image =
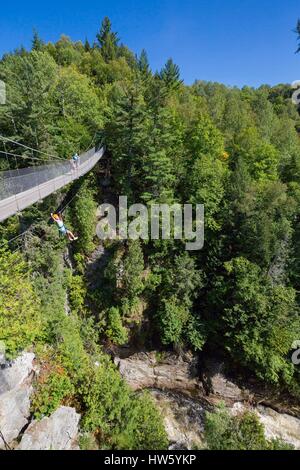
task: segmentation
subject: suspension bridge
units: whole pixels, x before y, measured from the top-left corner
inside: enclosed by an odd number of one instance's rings
[[[18,213],[37,202],[41,201],[48,196],[79,178],[89,172],[98,162],[102,157],[105,151],[104,147],[98,148],[94,147],[79,156],[79,159],[76,165],[70,160],[64,160],[54,157],[57,161],[47,164],[25,168],[5,171],[0,172],[0,222]],[[14,154],[5,151],[6,156],[14,156]],[[22,146],[35,152],[37,151],[28,147]],[[27,158],[34,159],[34,157],[24,157]]]

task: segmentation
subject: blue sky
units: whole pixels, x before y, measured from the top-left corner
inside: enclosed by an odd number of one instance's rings
[[[186,83],[192,83],[196,79],[218,81],[230,85],[244,86],[242,85],[258,86],[263,83],[276,84],[282,82],[289,83],[300,78],[300,55],[293,54],[297,46],[296,35],[293,31],[300,13],[300,0],[126,0],[45,0],[41,2],[37,0],[5,1],[0,4],[0,55],[21,45],[30,46],[33,28],[37,29],[44,41],[56,41],[63,32],[75,40],[84,40],[86,36],[93,42],[102,19],[106,15],[110,17],[123,42],[135,52],[139,53],[143,47],[147,50],[151,66],[155,70],[160,69],[170,56],[180,67],[182,76]]]

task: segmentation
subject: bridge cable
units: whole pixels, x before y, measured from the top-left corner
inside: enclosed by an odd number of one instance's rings
[[[47,156],[55,159],[64,160],[66,160],[62,158],[57,156],[56,156],[47,153],[33,148],[25,145],[19,142],[13,140],[9,138],[5,137],[1,135],[0,134],[0,138],[6,141],[10,142],[27,149],[29,150],[33,150],[33,151]]]
[[[72,202],[75,198],[79,196],[79,192],[77,192],[65,205],[61,210],[60,212],[63,213],[66,209]]]
[[[33,157],[28,155],[22,155],[9,152],[6,152],[0,151],[0,153],[5,154],[5,153],[10,156],[17,157],[19,157],[25,159],[35,160],[41,162],[53,161],[53,158],[49,159],[47,159],[41,160],[41,159],[37,157]],[[62,161],[67,161],[67,160],[59,158],[56,159]],[[34,151],[34,149],[31,150]]]

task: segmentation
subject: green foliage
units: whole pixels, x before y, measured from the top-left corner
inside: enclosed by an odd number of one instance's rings
[[[42,150],[46,149],[53,152],[53,148],[49,144],[49,140],[52,123],[55,115],[55,109],[52,103],[52,97],[57,83],[58,71],[58,67],[53,58],[48,53],[35,51],[25,55],[7,55],[0,64],[0,78],[7,83],[7,93],[8,97],[7,104],[1,109],[0,120],[2,132],[9,136],[13,136],[15,141],[17,137],[32,147]]]
[[[102,22],[101,29],[99,34],[97,34],[97,38],[99,45],[101,49],[101,53],[106,62],[116,58],[118,45],[118,38],[117,33],[112,32],[111,27],[111,23],[109,18],[105,17]]]
[[[85,433],[81,435],[80,434],[79,443],[80,450],[86,451],[89,450],[99,450],[99,449],[96,438],[95,437],[92,433]]]
[[[60,39],[59,39],[55,45],[49,43],[45,48],[54,58],[60,66],[68,66],[74,64],[79,64],[83,50],[83,47],[81,43],[73,43],[69,37],[65,35],[61,35]]]
[[[206,342],[207,338],[207,333],[204,322],[201,322],[199,318],[193,315],[191,315],[188,322],[186,332],[187,338],[190,344],[195,351],[201,351]]]
[[[76,223],[76,233],[80,234],[77,244],[78,250],[86,254],[92,252],[95,246],[93,240],[96,234],[96,215],[97,205],[94,196],[94,192],[85,185],[79,190],[76,200],[74,204],[74,208],[72,212],[74,216],[74,226]]]
[[[256,181],[276,180],[278,175],[279,158],[279,154],[276,148],[268,142],[262,141],[256,128],[249,128],[240,133],[237,145],[239,149],[239,154],[248,164],[250,174]]]
[[[14,357],[33,343],[43,337],[43,327],[40,312],[40,303],[39,299],[34,291],[27,265],[22,257],[19,253],[12,254],[6,249],[0,247],[0,340],[4,342],[7,359],[15,358]]]
[[[224,153],[224,144],[222,135],[207,116],[201,116],[194,124],[193,128],[188,132],[187,137],[188,156],[185,176],[187,184],[186,186],[187,190],[186,195],[187,200],[193,204],[204,204],[205,210],[206,228],[213,230],[220,230],[220,223],[217,216],[221,209],[225,193],[225,184],[227,173],[227,169],[226,165],[221,159]]]
[[[197,269],[195,261],[187,252],[184,252],[179,255],[175,256],[174,260],[171,261],[171,266],[166,265],[166,269],[163,270],[163,287],[165,294],[173,294],[177,296],[181,304],[188,307],[192,306],[196,291],[197,288],[201,287],[202,282],[201,277],[201,272]]]
[[[51,133],[54,135],[53,140],[61,155],[69,156],[82,149],[86,149],[90,144],[92,138],[91,136],[97,128],[101,127],[103,123],[102,113],[100,107],[99,99],[95,88],[88,77],[79,73],[72,65],[61,69],[58,75],[56,87],[52,98],[56,108],[57,119],[52,125]]]
[[[141,171],[140,164],[144,154],[148,141],[148,119],[146,111],[146,105],[142,93],[142,87],[139,81],[126,87],[126,91],[117,98],[111,119],[107,124],[105,129],[107,143],[114,156],[112,163],[112,169],[115,176],[117,187],[121,194],[126,194],[129,198],[129,202],[136,202],[133,198],[134,189],[131,185]]]
[[[154,202],[157,200],[162,203],[172,201],[173,196],[174,176],[172,168],[172,162],[164,150],[156,152],[150,153],[145,160],[144,173],[145,171],[144,187],[144,191],[141,196],[144,201],[149,203]]]
[[[107,265],[104,272],[105,280],[107,284],[106,290],[109,295],[111,303],[115,306],[115,303],[118,302],[118,309],[120,314],[127,317],[128,320],[133,319],[137,305],[139,302],[139,297],[142,293],[144,289],[143,273],[144,269],[144,257],[140,242],[139,240],[130,240],[125,250],[122,245],[116,245],[114,253]]]
[[[278,440],[266,440],[264,433],[264,428],[255,413],[251,412],[245,412],[236,416],[230,415],[222,404],[215,412],[211,413],[207,412],[206,415],[204,437],[209,450],[285,450],[294,448],[287,444]]]
[[[287,187],[278,181],[272,181],[256,184],[252,182],[246,167],[241,160],[237,166],[236,170],[233,174],[230,182],[231,186],[229,192],[229,209],[226,222],[230,224],[230,229],[232,232],[228,234],[229,241],[235,244],[240,253],[250,260],[267,269],[270,267],[272,260],[277,257],[283,245],[291,233],[293,212],[295,214],[295,200],[288,194]]]
[[[168,447],[168,440],[161,417],[156,408],[150,396],[145,392],[136,398],[129,415],[129,421],[127,426],[124,430],[118,437],[119,442],[118,447],[125,449],[130,448],[138,450],[166,450]]]
[[[291,382],[294,372],[294,366],[288,358],[288,354],[293,342],[299,336],[300,330],[298,308],[295,302],[295,293],[293,289],[279,285],[273,286],[268,278],[264,276],[259,267],[242,258],[237,258],[225,264],[228,275],[223,305],[224,309],[221,315],[224,343],[229,352],[243,364],[256,371],[257,375],[266,380],[275,383],[281,380],[287,383]]]
[[[73,313],[79,314],[84,312],[84,308],[86,292],[86,288],[83,277],[79,275],[70,275],[69,286],[69,299]]]
[[[32,42],[32,50],[38,51],[42,51],[44,44],[44,43],[40,37],[39,36],[38,32],[35,29],[34,32]]]
[[[190,202],[194,204],[204,204],[205,208],[206,225],[208,229],[216,230],[220,230],[220,224],[217,218],[219,212],[221,208],[225,191],[224,184],[226,173],[226,169],[221,161],[217,160],[213,160],[208,157],[204,156],[202,158],[195,160],[195,161],[191,169],[190,167],[188,178],[189,187],[191,190]]]
[[[299,338],[300,244],[299,213],[300,191],[300,144],[298,134],[300,119],[290,99],[289,85],[235,88],[215,83],[199,81],[188,87],[181,82],[179,69],[170,58],[160,73],[152,74],[145,50],[138,59],[125,45],[121,45],[109,19],[105,18],[94,44],[75,42],[63,35],[56,43],[44,44],[35,31],[30,53],[22,48],[0,60],[0,79],[6,82],[8,101],[0,109],[1,134],[41,151],[66,158],[89,147],[95,134],[105,141],[107,148],[107,166],[111,173],[110,188],[105,194],[99,190],[100,173],[83,181],[66,213],[66,224],[79,235],[79,240],[68,249],[74,272],[65,268],[66,244],[46,222],[49,212],[62,203],[63,193],[59,192],[2,224],[0,234],[3,239],[15,238],[22,226],[35,225],[19,242],[25,256],[13,254],[7,249],[0,250],[0,335],[11,359],[26,347],[50,348],[54,357],[45,361],[45,371],[36,387],[34,402],[36,416],[47,414],[62,402],[75,403],[82,413],[84,428],[91,433],[83,436],[82,447],[133,449],[167,448],[167,442],[160,417],[148,396],[138,396],[129,391],[109,359],[99,351],[104,336],[120,346],[131,339],[138,344],[154,344],[191,347],[196,351],[218,347],[239,366],[249,370],[262,380],[278,387],[289,387],[289,392],[299,396],[299,374],[289,358],[292,341]],[[113,199],[116,194],[127,194],[129,203],[146,203],[150,212],[152,203],[205,204],[205,246],[200,252],[187,253],[181,240],[119,241],[105,245],[106,251],[95,274],[86,269],[86,258],[95,248],[96,207],[108,195]],[[261,428],[252,415],[233,419],[221,413],[209,417],[210,448],[282,448],[282,442],[264,442]],[[15,162],[0,156],[0,169],[16,168]],[[6,150],[30,156],[26,149],[6,143]],[[11,250],[19,246],[12,241]]]
[[[82,422],[83,428],[87,431],[92,432],[97,429],[101,430],[102,439],[108,437],[111,446],[120,449],[165,449],[167,445],[166,435],[160,418],[151,400],[144,397],[135,397],[129,390],[114,367],[108,359],[103,357],[100,364],[97,365],[95,369],[91,370],[84,383],[82,383],[79,390],[82,401],[86,409]]]
[[[119,345],[123,345],[127,343],[128,339],[128,333],[127,329],[123,326],[121,317],[119,309],[115,307],[111,307],[108,313],[107,326],[105,333],[110,340],[115,344]]]
[[[194,260],[186,252],[181,255],[174,258],[171,268],[167,265],[162,271],[162,281],[160,287],[160,294],[157,318],[161,337],[163,344],[179,344],[185,337],[188,330],[188,341],[197,349],[202,349],[205,341],[205,335],[203,329],[198,328],[199,324],[199,320],[192,315],[191,309],[197,288],[201,287],[201,276],[199,272],[196,268]]]
[[[36,419],[41,419],[45,416],[49,416],[62,404],[64,399],[74,394],[74,388],[70,379],[67,374],[66,370],[56,364],[51,367],[40,371],[34,393],[31,400],[31,410]]]
[[[161,71],[160,73],[160,77],[164,83],[168,90],[177,89],[179,89],[178,88],[182,82],[180,79],[180,71],[179,67],[175,64],[174,63],[172,59],[170,58],[167,62],[165,66]]]
[[[224,151],[224,139],[220,131],[216,127],[212,121],[207,115],[202,115],[193,123],[193,127],[187,132],[187,144],[190,155],[190,161],[203,156],[209,156],[214,159],[220,158]]]
[[[94,324],[78,317],[75,312],[81,312],[83,307],[84,288],[82,278],[77,275],[68,280],[59,263],[60,251],[52,253],[50,264],[38,266],[38,258],[35,262],[35,269],[41,270],[36,281],[41,299],[43,315],[47,333],[46,339],[51,346],[52,355],[37,351],[41,364],[41,372],[38,378],[32,403],[32,410],[38,418],[51,413],[62,403],[76,403],[81,408],[83,427],[88,431],[96,432],[100,440],[99,445],[103,447],[142,449],[144,445],[148,448],[166,447],[166,439],[161,420],[152,402],[145,402],[130,392],[108,356],[99,353]],[[119,322],[117,331],[113,310],[111,313],[111,330],[115,339],[120,340],[120,333],[124,337],[126,331]],[[69,290],[72,312],[66,315],[64,304],[67,288]],[[44,243],[41,248],[43,255],[40,260],[45,259],[49,247]],[[47,289],[42,290],[47,278]]]
[[[140,71],[143,75],[144,76],[149,78],[150,76],[150,69],[147,52],[145,51],[147,50],[143,49],[138,60],[138,66]]]
[[[142,293],[144,285],[142,279],[142,275],[144,268],[144,261],[143,252],[139,241],[129,241],[128,249],[123,259],[123,272],[121,278],[122,290],[126,298],[127,298],[131,301]]]
[[[159,320],[160,324],[162,341],[165,344],[171,344],[173,343],[178,344],[181,338],[183,331],[183,329],[187,322],[189,315],[189,313],[185,307],[181,305],[180,301],[177,297],[173,296],[169,298],[161,300],[161,306],[158,313]]]

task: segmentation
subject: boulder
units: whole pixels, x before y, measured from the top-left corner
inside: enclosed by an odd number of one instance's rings
[[[74,408],[66,407],[59,407],[50,417],[46,417],[39,421],[33,421],[26,430],[18,447],[16,448],[19,450],[77,450],[78,427],[80,416],[75,410]]]
[[[21,387],[5,393],[0,396],[0,449],[7,449],[11,444],[13,440],[17,438],[21,431],[26,425],[30,416],[30,396],[32,391],[31,387]]]
[[[31,385],[33,377],[34,367],[33,363],[34,359],[34,354],[29,353],[25,353],[9,364],[5,363],[4,367],[0,369],[0,449],[4,449],[11,445],[13,440],[17,438],[21,431],[26,425],[30,416],[30,396],[32,392],[32,387]]]
[[[146,388],[153,388],[176,391],[195,396],[203,392],[197,373],[197,366],[195,358],[191,355],[187,354],[180,356],[173,353],[165,353],[161,355],[155,352],[145,352],[135,354],[125,359],[116,358],[115,362],[118,366],[121,374],[126,381],[134,390],[138,390]]]
[[[33,372],[34,368],[33,362],[36,356],[32,353],[24,353],[9,365],[9,364],[0,369],[0,395],[4,393],[22,385],[32,372]]]

